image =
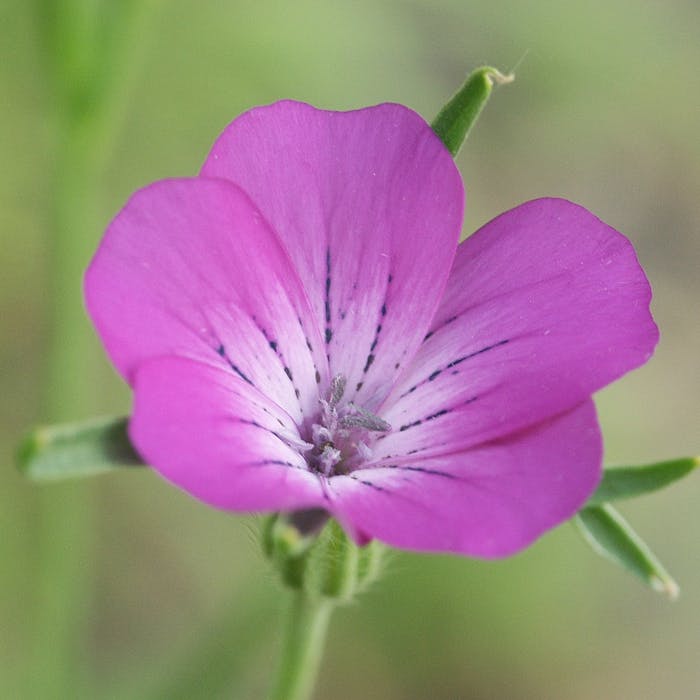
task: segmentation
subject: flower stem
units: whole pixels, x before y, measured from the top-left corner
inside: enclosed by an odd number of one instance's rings
[[[311,697],[320,665],[327,628],[333,606],[333,600],[320,596],[313,596],[301,590],[295,592],[289,612],[284,633],[282,653],[276,677],[268,700],[307,700]]]

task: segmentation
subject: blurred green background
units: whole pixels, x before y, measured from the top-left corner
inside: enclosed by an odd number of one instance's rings
[[[369,0],[288,3],[178,0],[160,2],[126,56],[138,65],[117,104],[120,120],[105,165],[73,201],[98,210],[67,264],[55,247],[56,193],[67,186],[60,173],[67,142],[56,126],[56,97],[49,81],[53,61],[33,2],[4,0],[0,6],[0,329],[0,698],[260,698],[274,663],[282,595],[256,548],[256,520],[212,511],[143,471],[42,488],[26,482],[13,468],[13,451],[21,432],[42,418],[128,412],[130,398],[85,325],[51,316],[81,311],[80,274],[105,225],[133,190],[161,177],[195,175],[215,137],[241,110],[287,96],[325,108],[348,109],[383,101],[400,101],[431,119],[471,68],[483,63],[518,72],[515,84],[497,90],[458,160],[467,188],[466,234],[507,208],[538,195],[559,195],[582,203],[632,239],[654,288],[654,312],[663,336],[651,363],[599,394],[597,401],[606,441],[606,463],[636,463],[700,451],[700,272],[699,5],[695,0],[555,2],[405,2]],[[697,528],[700,480],[696,475],[677,487],[621,507],[681,583],[681,598],[672,605],[591,553],[569,525],[549,534],[529,550],[507,561],[486,563],[451,557],[392,553],[383,581],[358,602],[335,613],[317,698],[385,700],[695,698],[699,689],[700,567]],[[75,352],[79,362],[51,363],[58,346]]]

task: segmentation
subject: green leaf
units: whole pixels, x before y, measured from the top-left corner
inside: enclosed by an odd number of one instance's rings
[[[514,80],[514,75],[504,75],[494,68],[486,66],[477,69],[470,74],[464,84],[440,111],[431,126],[435,132],[454,157],[459,151],[468,134],[488,100],[494,84],[507,84]]]
[[[603,473],[603,477],[597,489],[586,504],[588,506],[601,504],[610,501],[633,497],[658,490],[684,477],[700,465],[700,458],[694,457],[687,457],[641,466],[627,466],[606,468]]]
[[[24,439],[19,448],[17,457],[19,469],[29,478],[39,481],[49,481],[97,474],[124,467],[143,466],[143,461],[135,451],[127,436],[127,417],[109,417],[76,423],[37,428]]]
[[[574,518],[574,523],[585,540],[598,554],[622,566],[640,578],[655,591],[664,594],[672,600],[678,596],[679,588],[677,584],[641,538],[631,527],[618,511],[609,504],[602,504],[583,508]]]

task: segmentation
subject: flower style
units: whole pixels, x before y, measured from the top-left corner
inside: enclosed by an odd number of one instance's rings
[[[160,181],[136,193],[110,225],[86,275],[88,309],[114,365],[136,392],[129,436],[145,460],[164,477],[207,504],[231,511],[327,510],[360,544],[374,537],[397,547],[498,558],[515,552],[576,512],[599,482],[603,447],[590,394],[649,359],[659,335],[649,312],[650,287],[627,239],[578,205],[559,199],[536,199],[503,214],[458,245],[463,213],[463,184],[450,155],[423,119],[404,106],[387,104],[345,113],[318,110],[303,103],[287,101],[251,110],[234,121],[217,140],[198,177]]]

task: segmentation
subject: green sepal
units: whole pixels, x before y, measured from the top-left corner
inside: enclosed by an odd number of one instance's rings
[[[631,466],[609,467],[604,469],[602,479],[597,489],[586,504],[588,506],[597,505],[612,501],[638,496],[658,490],[682,478],[687,475],[700,465],[700,458],[694,457],[686,457],[640,466]]]
[[[291,521],[288,517],[282,514],[274,514],[264,519],[262,529],[262,546],[265,554],[277,570],[284,585],[295,590],[303,589],[306,574],[309,552],[316,539],[315,535],[305,535]]]
[[[595,552],[625,568],[637,576],[655,591],[663,594],[673,600],[679,595],[679,588],[677,584],[646,544],[616,509],[608,503],[585,507],[574,517],[573,521],[582,536]]]
[[[327,517],[322,527],[308,533],[301,531],[295,521],[295,514],[276,514],[265,519],[262,532],[263,550],[279,573],[282,583],[289,588],[302,591],[308,596],[330,599],[338,603],[351,602],[356,594],[366,590],[379,575],[383,548],[379,542],[371,542],[359,548],[347,535],[337,521]]]
[[[514,75],[504,75],[494,68],[485,66],[473,71],[462,86],[440,111],[431,124],[432,128],[453,156],[456,156],[467,136],[485,105],[495,84],[506,84],[513,81]]]
[[[370,587],[373,582],[378,579],[381,574],[385,547],[382,543],[376,540],[373,540],[359,549],[357,568],[358,591],[363,591]]]
[[[125,467],[144,466],[143,461],[134,449],[128,437],[127,430],[128,419],[124,417],[107,417],[78,423],[62,424],[37,428],[27,435],[20,445],[17,454],[18,469],[29,478],[39,481],[52,481],[61,479],[94,475]]]
[[[322,596],[344,601],[351,600],[359,583],[358,576],[359,548],[347,536],[340,525],[335,520],[331,520],[324,529],[310,555],[309,568],[311,575],[306,582],[306,589],[312,593],[319,592]]]

